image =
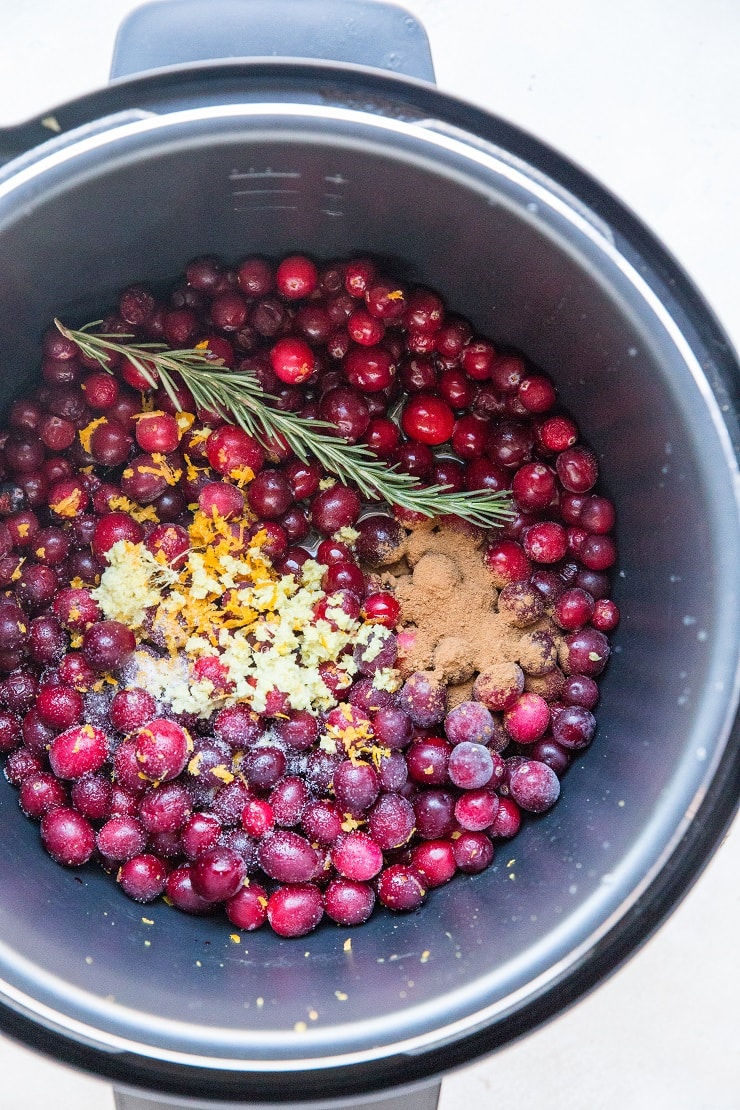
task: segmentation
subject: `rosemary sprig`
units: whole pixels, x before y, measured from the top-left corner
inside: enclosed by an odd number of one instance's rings
[[[268,447],[270,439],[282,437],[301,460],[315,459],[324,469],[345,483],[353,483],[367,499],[377,499],[429,517],[451,514],[483,527],[500,524],[513,516],[510,492],[481,490],[450,493],[442,486],[419,488],[414,477],[387,465],[362,444],[349,444],[332,433],[333,424],[283,411],[264,403],[274,400],[249,373],[233,373],[205,350],[195,349],[174,350],[161,343],[133,343],[134,335],[98,333],[90,330],[102,322],[94,321],[77,330],[69,329],[55,318],[55,324],[61,334],[76,343],[82,352],[98,361],[103,370],[112,374],[106,354],[112,351],[125,356],[154,389],[160,384],[175,405],[179,404],[177,393],[178,379],[189,389],[198,407],[217,412]]]

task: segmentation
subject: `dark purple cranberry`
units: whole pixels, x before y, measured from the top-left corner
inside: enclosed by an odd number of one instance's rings
[[[93,828],[87,820],[71,808],[60,806],[47,812],[41,822],[41,837],[45,848],[55,861],[65,866],[81,866],[89,860],[95,848],[95,836]]]
[[[227,847],[217,845],[198,856],[192,864],[191,874],[193,889],[208,902],[222,902],[234,896],[242,884],[247,872],[247,866],[242,856],[237,852]]]
[[[343,528],[353,525],[359,516],[361,505],[361,498],[355,490],[337,483],[329,488],[318,493],[311,502],[311,520],[320,533],[326,536],[331,535]]]
[[[335,426],[340,437],[350,443],[355,443],[365,434],[370,422],[370,414],[366,403],[361,393],[356,390],[340,386],[325,393],[322,397],[319,409],[320,418]]]
[[[84,634],[82,646],[82,653],[89,665],[99,672],[105,672],[119,667],[136,646],[136,637],[131,629],[117,621],[105,620],[92,625]]]

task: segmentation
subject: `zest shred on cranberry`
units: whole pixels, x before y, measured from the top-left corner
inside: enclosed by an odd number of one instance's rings
[[[200,410],[184,384],[170,397],[151,365],[110,354],[105,370],[56,329],[48,328],[40,352],[41,386],[12,406],[0,443],[0,753],[24,814],[40,823],[41,842],[55,860],[68,868],[99,862],[129,898],[146,903],[163,895],[180,913],[220,914],[239,930],[269,927],[281,938],[304,936],[325,918],[341,926],[359,926],[376,911],[415,912],[436,886],[489,867],[497,845],[516,835],[528,812],[540,814],[556,803],[567,767],[594,741],[598,685],[620,617],[608,579],[617,558],[614,505],[598,488],[599,462],[571,414],[561,410],[553,380],[519,353],[504,351],[447,308],[440,294],[396,279],[367,257],[321,265],[301,253],[278,260],[194,258],[168,297],[132,283],[106,317],[104,331],[204,350],[234,372],[252,375],[276,407],[324,420],[341,437],[428,484],[452,490],[509,489],[513,518],[485,534],[481,557],[497,595],[496,608],[529,645],[529,663],[507,663],[447,690],[426,672],[403,670],[404,607],[384,569],[419,520],[407,511],[367,504],[362,494],[276,440],[269,445],[217,413]],[[307,687],[300,697],[279,660],[287,656]],[[320,628],[324,655],[309,637]],[[316,650],[313,672],[303,658]]]

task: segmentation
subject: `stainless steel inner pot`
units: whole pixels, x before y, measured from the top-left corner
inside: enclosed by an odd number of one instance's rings
[[[240,256],[304,251],[319,259],[369,252],[405,278],[443,290],[450,308],[468,316],[480,332],[521,349],[550,375],[601,459],[603,487],[617,504],[620,560],[613,594],[624,614],[602,689],[597,740],[567,772],[559,805],[499,848],[493,868],[478,877],[458,877],[413,915],[379,914],[356,932],[327,925],[300,941],[281,941],[267,931],[232,940],[227,922],[186,917],[162,905],[132,904],[97,869],[62,870],[39,849],[37,828],[20,814],[12,788],[0,782],[0,1019],[6,1032],[56,1057],[135,1089],[202,1100],[265,1103],[347,1102],[432,1078],[524,1034],[590,989],[638,946],[677,902],[710,854],[733,812],[737,785],[737,682],[738,646],[737,361],[709,309],[659,244],[615,199],[552,151],[515,129],[422,83],[351,66],[265,61],[190,66],[123,82],[58,110],[65,133],[13,158],[0,173],[0,360],[3,404],[26,389],[38,372],[40,334],[55,314],[75,324],[98,315],[130,281],[166,282],[198,253]]]

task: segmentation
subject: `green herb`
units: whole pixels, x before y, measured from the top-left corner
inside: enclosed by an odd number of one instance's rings
[[[54,321],[61,334],[75,342],[84,354],[97,360],[104,371],[111,373],[107,353],[115,352],[126,357],[153,389],[161,385],[174,404],[179,406],[177,391],[178,381],[188,388],[199,408],[216,412],[269,447],[271,440],[284,440],[301,460],[315,459],[325,470],[345,483],[352,483],[367,499],[380,500],[429,517],[452,514],[484,527],[500,524],[513,517],[510,492],[481,490],[450,493],[442,486],[419,488],[416,479],[378,459],[363,444],[350,444],[333,434],[333,424],[273,408],[269,402],[275,401],[249,372],[235,373],[223,368],[222,360],[214,358],[206,349],[172,350],[164,344],[125,342],[134,336],[92,332],[102,321],[91,322],[79,330],[68,329],[58,320]]]

